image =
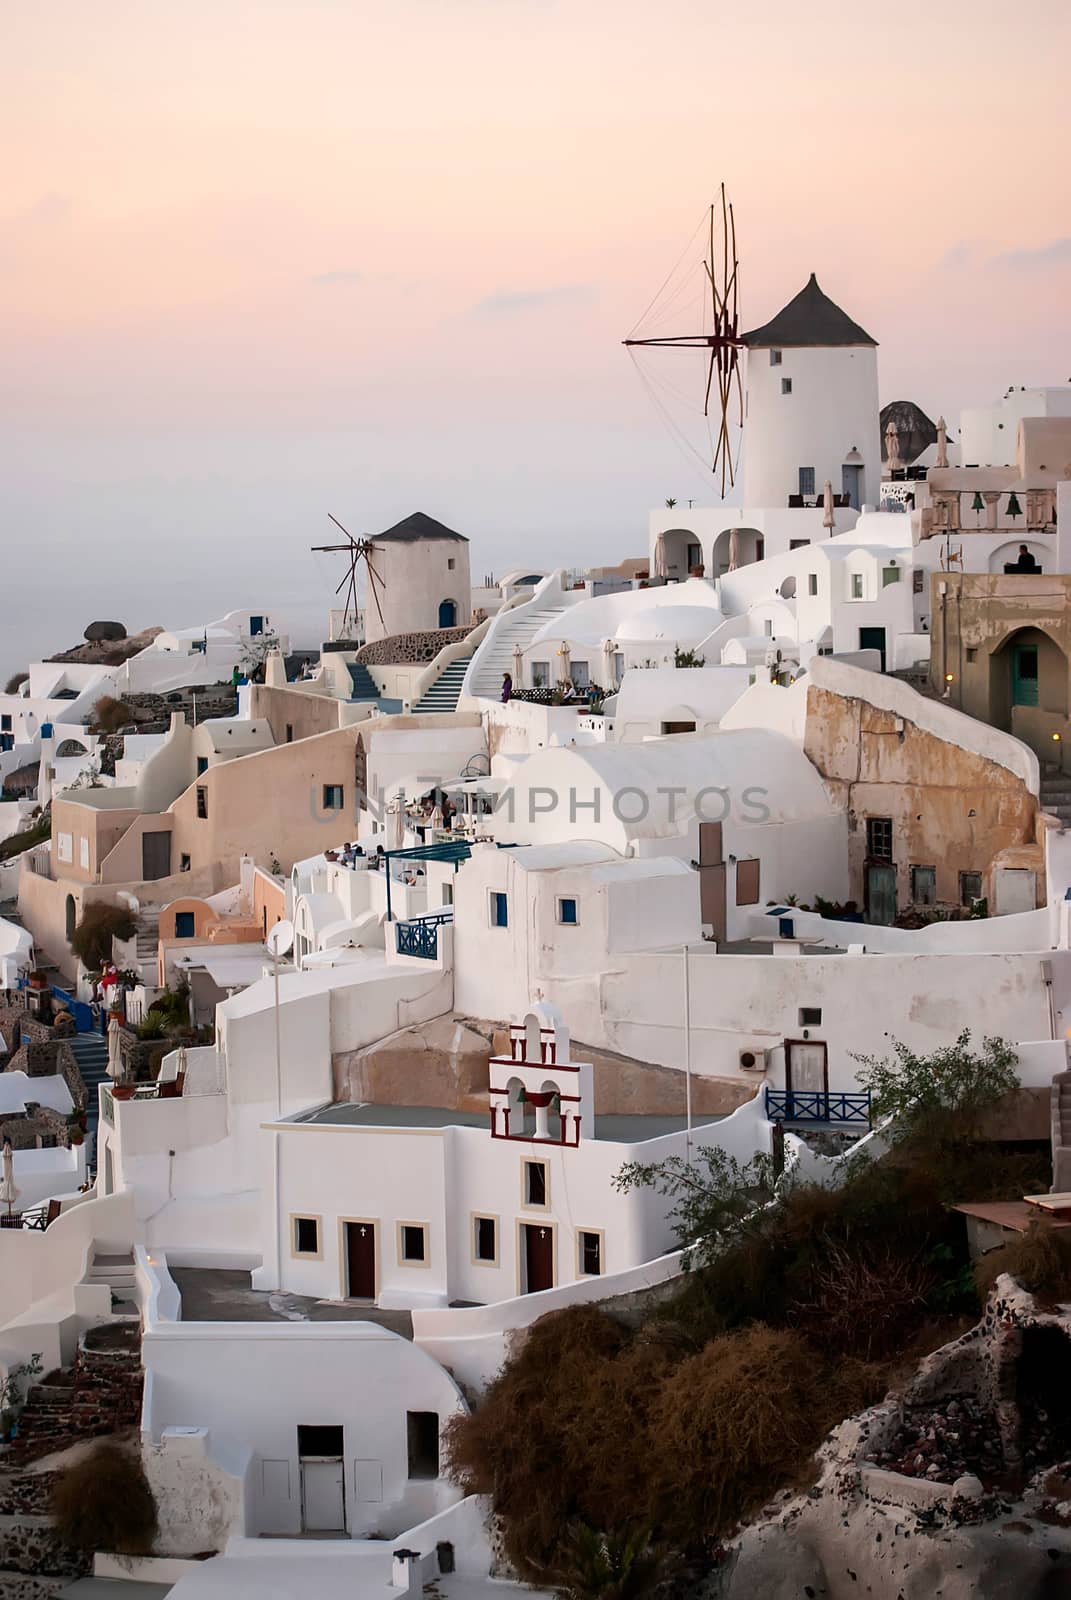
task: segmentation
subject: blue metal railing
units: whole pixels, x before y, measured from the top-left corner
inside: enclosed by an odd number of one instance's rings
[[[81,1033],[93,1031],[93,1016],[91,1008],[88,1004],[77,1000],[73,995],[53,983],[51,989],[52,995],[58,1000],[65,1003],[75,1020],[77,1031]]]
[[[437,958],[437,945],[438,927],[453,920],[452,907],[443,909],[396,924],[396,953],[433,960]]]
[[[815,1124],[833,1124],[852,1127],[861,1126],[869,1127],[871,1118],[871,1096],[869,1090],[849,1093],[831,1093],[824,1091],[797,1091],[777,1090],[765,1087],[766,1114],[769,1121]]]

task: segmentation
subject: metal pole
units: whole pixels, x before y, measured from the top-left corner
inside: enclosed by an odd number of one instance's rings
[[[684,964],[684,1021],[685,1043],[685,1089],[686,1111],[686,1160],[690,1166],[692,1156],[692,1087],[691,1080],[692,1066],[691,1043],[690,996],[689,950],[686,944],[682,948]]]
[[[277,1115],[281,1115],[281,1044],[279,994],[279,956],[273,953],[274,999],[275,1047],[277,1103]]]

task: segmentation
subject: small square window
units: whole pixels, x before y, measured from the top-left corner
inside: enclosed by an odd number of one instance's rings
[[[893,564],[882,569],[882,588],[887,587],[894,583],[898,582],[900,578],[900,569]]]
[[[542,1208],[548,1205],[547,1169],[545,1163],[538,1161],[525,1161],[524,1166],[524,1205],[531,1207]]]
[[[972,663],[976,661],[977,657],[977,647],[966,647],[966,659],[968,663]]]
[[[805,497],[814,496],[816,489],[816,477],[815,468],[800,466],[798,470],[798,482],[799,494]]]
[[[817,1007],[801,1007],[798,1014],[799,1018],[799,1026],[803,1027],[820,1026],[822,1021],[822,1009]]]
[[[782,351],[779,349],[771,349],[769,353],[769,364],[772,366],[780,366],[782,363]]]
[[[862,573],[852,573],[850,576],[850,594],[852,599],[863,599],[863,577]]]
[[[400,1259],[402,1263],[423,1265],[427,1263],[427,1228],[422,1224],[411,1224],[401,1223],[399,1227]]]
[[[198,785],[196,789],[196,814],[198,819],[207,819],[208,814],[207,791],[207,787]]]
[[[496,1218],[479,1216],[473,1219],[473,1253],[475,1261],[486,1264],[496,1264],[498,1259]]]
[[[292,1220],[292,1252],[294,1256],[318,1257],[320,1253],[319,1220],[313,1217],[294,1216]]]
[[[602,1274],[602,1236],[600,1232],[591,1230],[581,1230],[578,1235],[578,1265],[580,1276],[598,1276]]]
[[[960,887],[960,901],[962,906],[969,906],[982,898],[982,877],[980,873],[970,872],[962,872],[959,877]]]
[[[323,784],[323,792],[322,809],[339,811],[343,809],[344,798],[343,785],[339,784]]]
[[[490,918],[492,927],[504,928],[508,926],[508,897],[504,892],[490,891]]]
[[[867,857],[874,861],[893,861],[892,829],[892,820],[888,818],[869,818],[866,822],[867,846]]]
[[[448,558],[447,562],[448,570],[453,571],[456,565],[456,558]]]
[[[5,731],[12,731],[12,718],[11,714],[0,714],[0,730]]]
[[[287,723],[285,726],[285,742],[288,743],[293,742],[294,734],[292,724]]]
[[[917,906],[932,906],[936,904],[936,871],[934,866],[911,866],[911,895],[912,903]]]
[[[550,688],[550,663],[546,661],[533,661],[531,667],[533,684],[533,688]]]
[[[790,551],[809,546],[811,542],[809,539],[795,538],[797,539],[790,539],[789,546]]]
[[[181,939],[193,938],[195,934],[195,914],[191,911],[175,913],[175,939]]]
[[[187,872],[191,870],[191,856],[186,853],[180,855],[179,872]]]
[[[201,776],[207,771],[209,763],[207,757],[198,757],[196,764],[196,775]]]
[[[781,378],[781,391],[782,395],[790,395],[792,392],[792,378]]]
[[[912,576],[913,594],[920,594],[924,592],[925,575],[922,569],[917,568],[913,570]]]
[[[817,596],[818,592],[818,576],[815,572],[808,574],[808,594],[811,596]]]
[[[563,897],[558,899],[558,922],[567,925],[576,925],[578,921],[576,899],[572,897]]]

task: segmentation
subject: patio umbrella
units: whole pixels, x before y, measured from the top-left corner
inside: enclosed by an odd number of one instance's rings
[[[400,793],[396,796],[393,808],[388,814],[388,840],[387,847],[388,851],[400,850],[403,846],[404,832],[404,796]]]
[[[615,682],[615,667],[614,663],[615,647],[615,640],[608,638],[603,642],[604,664],[603,684],[608,690],[612,688]]]
[[[729,540],[729,571],[734,571],[738,569],[740,563],[739,558],[739,529],[735,528],[730,529]]]
[[[560,665],[559,670],[559,682],[563,684],[571,679],[571,661],[570,648],[567,641],[563,641],[562,645],[558,652]]]
[[[657,579],[665,579],[667,575],[667,559],[666,546],[664,534],[659,533],[656,538],[653,554],[652,571],[652,576]]]
[[[14,1183],[13,1148],[9,1138],[5,1138],[3,1144],[2,1167],[2,1178],[0,1178],[0,1202],[5,1203],[9,1217],[14,1205],[19,1198],[20,1192]]]
[[[900,435],[894,423],[891,419],[885,433],[887,466],[891,472],[902,469],[903,464],[900,453]]]
[[[830,480],[826,480],[823,492],[823,505],[824,511],[822,526],[832,531],[835,525],[832,484]]]
[[[947,424],[942,415],[937,421],[937,447],[934,465],[938,468],[947,468],[949,464],[947,452]]]
[[[113,1014],[109,1017],[108,1028],[108,1048],[107,1073],[112,1080],[119,1080],[123,1074],[123,1066],[120,1051],[120,1022],[117,1015]]]
[[[515,690],[523,687],[523,665],[524,659],[522,647],[518,643],[513,650],[513,661],[512,682]]]

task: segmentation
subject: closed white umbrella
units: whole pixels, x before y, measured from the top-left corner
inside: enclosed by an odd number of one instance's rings
[[[653,554],[652,576],[657,579],[665,579],[667,575],[667,561],[666,546],[664,534],[660,533],[656,537]]]
[[[736,571],[740,565],[739,556],[739,529],[735,528],[730,529],[729,544],[729,571]]]
[[[123,1069],[120,1048],[120,1022],[118,1016],[114,1014],[109,1017],[108,1030],[108,1049],[107,1074],[112,1080],[118,1080],[123,1075]]]
[[[558,652],[559,662],[559,682],[563,684],[571,679],[571,657],[569,644],[564,640]]]
[[[400,850],[403,846],[404,834],[404,797],[400,792],[395,800],[393,809],[388,813],[388,851]]]
[[[934,465],[938,468],[947,468],[949,464],[947,452],[947,424],[942,415],[937,421],[937,450]]]
[[[835,525],[832,484],[830,480],[826,480],[823,493],[823,505],[824,509],[823,526],[831,531]]]
[[[894,423],[890,420],[885,433],[887,466],[891,472],[902,469],[903,464],[900,454],[900,444],[899,433]]]
[[[5,1137],[3,1144],[2,1167],[2,1177],[0,1177],[0,1202],[5,1203],[9,1217],[14,1205],[19,1198],[20,1192],[14,1183],[13,1149],[10,1139]]]
[[[513,649],[513,661],[512,682],[514,690],[522,689],[523,685],[523,665],[524,659],[522,647],[518,643]]]
[[[614,671],[615,640],[607,638],[603,643],[604,662],[603,684],[609,691],[615,684]]]

